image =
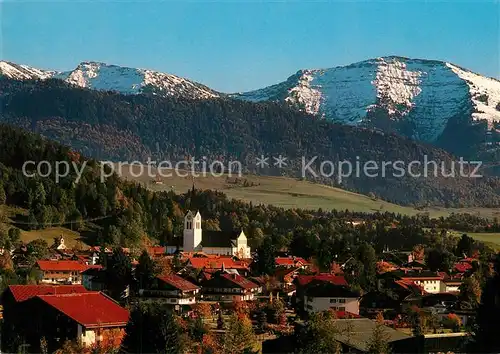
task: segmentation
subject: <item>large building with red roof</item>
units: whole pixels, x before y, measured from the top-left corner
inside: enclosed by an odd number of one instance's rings
[[[81,273],[89,267],[85,264],[75,260],[38,260],[35,267],[41,271],[41,282],[51,284],[82,284],[82,278]]]
[[[129,319],[129,312],[113,300],[102,293],[89,291],[80,285],[12,285],[7,288],[2,295],[2,302],[4,309],[4,344],[20,337],[27,343],[34,352],[39,351],[40,338],[45,337],[51,351],[60,347],[65,340],[79,341],[87,347],[99,343],[101,347],[107,346],[118,347],[124,335],[124,329]]]

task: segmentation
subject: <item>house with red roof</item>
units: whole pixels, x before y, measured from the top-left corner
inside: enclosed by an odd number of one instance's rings
[[[228,270],[235,270],[239,274],[245,276],[249,273],[249,267],[247,262],[239,260],[235,260],[231,257],[224,257],[218,256],[216,257],[189,257],[186,263],[187,268],[197,269],[210,272],[212,270],[216,271],[222,269],[223,267]]]
[[[103,347],[111,346],[118,348],[125,334],[125,330],[129,317],[129,312],[113,300],[100,292],[81,293],[50,295],[39,295],[29,300],[27,305],[31,312],[30,325],[27,325],[27,338],[32,337],[39,342],[41,337],[45,337],[49,343],[49,347],[56,347],[66,339],[80,341],[83,345],[88,347],[99,343]]]
[[[310,266],[311,264],[303,258],[301,257],[289,256],[291,257],[276,257],[275,259],[275,263],[277,267],[297,268],[301,268],[304,269]]]
[[[325,281],[331,283],[335,285],[344,286],[349,286],[344,276],[324,273],[321,274],[313,275],[299,275],[294,279],[293,283],[296,287],[296,300],[298,308],[302,308],[305,306],[303,305],[305,294],[305,290],[308,284],[314,281]]]
[[[82,280],[81,273],[86,270],[88,266],[78,261],[70,260],[40,260],[36,262],[36,267],[41,273],[39,282],[51,284],[81,284]]]
[[[314,280],[327,281],[337,285],[349,286],[344,276],[340,275],[328,274],[319,274],[317,275],[301,275],[297,276],[295,280],[297,285],[302,287]]]
[[[151,246],[153,247],[148,247],[147,250],[148,254],[153,258],[159,258],[166,255],[167,253],[167,249],[166,247],[158,246]]]
[[[65,340],[80,340],[84,345],[91,346],[98,342],[103,346],[119,347],[124,334],[124,329],[128,321],[128,311],[107,296],[99,292],[88,291],[81,285],[11,285],[2,293],[2,303],[4,310],[3,344],[20,337],[29,345],[33,352],[39,352],[40,338],[45,337],[47,341],[51,352],[60,347]]]
[[[235,273],[230,273],[224,270],[220,271],[215,273],[207,280],[202,283],[202,294],[204,300],[224,302],[245,301],[254,300],[256,294],[263,290],[259,285],[240,275]]]
[[[196,303],[196,299],[200,291],[200,287],[181,277],[178,275],[173,274],[169,275],[156,277],[149,289],[140,289],[139,293],[141,297],[156,298],[161,298],[171,305],[192,305]]]

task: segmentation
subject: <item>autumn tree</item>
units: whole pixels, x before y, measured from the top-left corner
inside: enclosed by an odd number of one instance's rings
[[[209,318],[212,314],[212,309],[210,304],[202,302],[198,302],[193,306],[193,310],[197,317],[205,318]]]
[[[461,322],[460,318],[455,314],[454,313],[450,313],[442,320],[443,326],[446,328],[451,329],[455,332],[457,332],[460,330]]]
[[[476,308],[480,302],[481,292],[481,288],[480,284],[475,275],[465,278],[459,288],[460,293],[459,296],[460,301],[468,303],[472,308]]]
[[[256,351],[256,339],[250,319],[246,316],[238,316],[233,313],[230,317],[226,327],[226,331],[223,338],[223,351],[226,353],[237,353],[252,352]]]

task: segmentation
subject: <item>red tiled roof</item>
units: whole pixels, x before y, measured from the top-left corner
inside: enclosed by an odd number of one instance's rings
[[[329,274],[321,274],[317,275],[300,275],[296,277],[297,281],[300,286],[304,286],[314,280],[325,281],[331,282],[332,283],[336,285],[342,285],[347,286],[348,284],[344,277],[344,276],[335,275]]]
[[[166,247],[163,247],[155,246],[153,247],[148,247],[147,252],[153,255],[161,255],[166,254]]]
[[[128,321],[129,315],[128,311],[106,296],[99,292],[89,292],[84,293],[57,295],[40,295],[38,298],[66,315],[86,328],[124,326]]]
[[[21,302],[29,299],[36,296],[41,295],[61,294],[80,293],[84,293],[89,292],[81,285],[10,285],[9,288],[14,297],[17,302]]]
[[[42,260],[38,260],[37,264],[42,271],[77,271],[81,272],[87,269],[87,266],[77,261],[64,260],[52,261]]]
[[[466,262],[458,262],[460,263],[456,263],[454,268],[455,268],[456,271],[460,273],[463,273],[473,268],[471,264]]]
[[[249,269],[246,263],[239,261],[235,261],[231,258],[203,258],[191,257],[188,262],[193,268],[200,269],[206,268],[209,269],[221,269],[223,264],[226,269]]]
[[[170,275],[166,276],[161,276],[157,277],[157,278],[166,283],[182,291],[187,291],[199,289],[198,285],[192,284],[192,283],[177,275]]]
[[[426,292],[422,286],[418,285],[411,280],[407,279],[404,279],[400,280],[396,280],[395,283],[407,290],[413,290],[410,288],[412,288],[422,294],[426,293]]]
[[[308,264],[308,262],[304,259],[300,257],[276,257],[275,260],[276,265],[281,266],[292,266],[299,262],[303,264]]]
[[[223,277],[229,280],[239,286],[246,289],[256,288],[260,287],[258,285],[247,279],[239,275],[235,274],[230,274],[226,273],[221,275]]]

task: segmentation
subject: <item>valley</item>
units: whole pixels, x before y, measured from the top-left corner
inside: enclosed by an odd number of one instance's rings
[[[365,213],[384,212],[398,213],[411,216],[426,213],[432,218],[445,217],[453,213],[468,213],[487,218],[500,217],[500,210],[495,208],[482,208],[478,207],[464,208],[448,208],[438,207],[416,208],[398,205],[364,195],[317,183],[285,177],[260,176],[248,174],[240,178],[223,176],[223,177],[202,176],[194,178],[190,177],[181,177],[172,172],[172,177],[160,178],[156,180],[147,176],[133,177],[139,174],[139,170],[133,166],[124,165],[122,169],[122,177],[128,180],[136,181],[155,191],[173,191],[177,193],[184,193],[191,189],[194,181],[195,188],[203,190],[207,189],[221,191],[230,198],[258,204],[272,205],[289,209],[297,208],[315,210],[320,208],[324,210],[348,210]],[[167,170],[161,170],[163,176],[171,173]]]

